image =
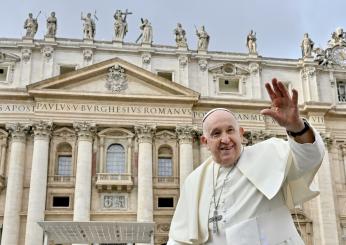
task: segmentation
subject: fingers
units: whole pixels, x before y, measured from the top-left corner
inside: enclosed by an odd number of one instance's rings
[[[276,120],[278,119],[278,117],[277,112],[271,109],[264,109],[260,111],[261,114],[267,116],[269,116]]]
[[[278,97],[282,97],[284,96],[281,91],[278,84],[279,83],[281,82],[278,82],[276,78],[273,78],[272,81],[272,85],[277,96]]]
[[[298,104],[298,93],[296,89],[292,89],[292,101],[295,106],[299,105]]]
[[[269,96],[271,97],[269,98],[273,101],[277,96],[276,97],[275,93],[272,88],[270,84],[268,83],[266,83],[265,86]]]

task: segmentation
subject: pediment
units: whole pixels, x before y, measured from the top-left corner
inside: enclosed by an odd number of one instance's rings
[[[246,66],[238,64],[228,63],[223,63],[210,67],[208,71],[214,74],[227,76],[242,75],[249,75],[250,73],[249,69]]]
[[[3,50],[0,50],[0,63],[13,63],[18,62],[20,61],[20,57],[18,55],[7,52]]]
[[[182,97],[197,100],[200,94],[192,90],[179,84],[160,77],[153,73],[118,58],[110,59],[75,71],[28,85],[27,87],[29,94],[45,96],[53,95],[76,96],[102,97],[107,98],[131,98],[135,97],[139,98],[143,97],[158,98]]]

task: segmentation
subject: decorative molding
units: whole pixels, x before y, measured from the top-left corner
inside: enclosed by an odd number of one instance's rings
[[[119,93],[127,89],[128,87],[128,83],[127,76],[125,72],[125,69],[123,68],[119,65],[115,65],[109,69],[108,72],[106,79],[107,81],[105,86],[106,88],[114,93]]]
[[[260,73],[261,69],[260,71],[260,65],[257,63],[250,63],[248,68],[250,73],[254,75]]]
[[[30,126],[29,124],[13,123],[8,123],[10,124],[6,124],[6,129],[9,131],[12,141],[17,141],[22,142],[24,143],[26,139],[26,136],[29,130],[30,130]]]
[[[314,67],[304,67],[301,71],[301,76],[303,80],[307,80],[307,79],[311,78],[316,75],[316,68]]]
[[[195,132],[196,130],[191,126],[177,126],[176,129],[176,133],[178,137],[180,145],[181,144],[191,144],[192,142],[193,137],[195,136]]]
[[[179,61],[179,67],[183,69],[187,66],[189,59],[187,55],[182,55],[178,57]]]
[[[93,56],[93,50],[91,49],[84,49],[83,52],[83,58],[86,62],[90,62],[92,60]]]
[[[334,142],[333,138],[329,132],[325,132],[327,133],[320,133],[323,141],[325,145],[328,149],[330,149]]]
[[[37,121],[39,122],[34,122],[32,126],[32,131],[33,129],[35,139],[49,139],[49,138],[51,135],[52,130],[53,126],[53,123],[50,121]]]
[[[206,59],[200,59],[198,62],[201,72],[202,70],[203,72],[207,70],[208,66],[208,63]]]
[[[29,60],[30,61],[32,53],[32,50],[28,48],[23,48],[21,51],[22,59],[26,64]]]
[[[101,196],[102,200],[102,208],[105,209],[111,209],[124,210],[128,209],[128,200],[127,195],[123,195],[115,194],[117,195],[111,194],[105,194]]]
[[[156,127],[152,125],[149,125],[145,124],[143,125],[136,125],[135,127],[135,131],[137,138],[140,144],[141,143],[152,143],[153,136],[156,130]]]
[[[145,65],[149,65],[151,62],[151,54],[149,53],[143,53],[142,56],[142,63]]]
[[[96,124],[87,122],[83,121],[85,122],[75,122],[74,121],[73,126],[78,135],[78,139],[81,140],[91,141],[93,138],[94,134],[96,131]]]
[[[53,47],[49,46],[46,46],[42,48],[41,51],[41,52],[46,59],[49,60],[52,58],[54,50]]]

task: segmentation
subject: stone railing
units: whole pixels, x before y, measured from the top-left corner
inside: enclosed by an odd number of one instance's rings
[[[97,173],[96,180],[96,186],[98,189],[100,191],[104,189],[109,190],[114,189],[119,190],[119,191],[123,189],[128,190],[128,191],[132,189],[133,185],[132,177],[131,174],[126,173],[122,174],[112,173]]]
[[[55,186],[63,186],[70,187],[74,186],[75,182],[75,176],[68,176],[58,175],[54,175],[52,176],[48,176],[48,186],[54,187]]]
[[[158,185],[179,185],[179,179],[178,177],[166,176],[155,176],[157,177],[153,177],[154,183]]]

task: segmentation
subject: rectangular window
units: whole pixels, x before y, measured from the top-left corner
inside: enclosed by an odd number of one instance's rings
[[[171,157],[159,157],[158,160],[158,176],[161,177],[169,177],[173,176],[173,172],[172,159]]]
[[[60,66],[60,75],[71,72],[76,70],[76,66]]]
[[[157,72],[157,75],[168,80],[173,81],[173,72]]]
[[[70,155],[59,155],[58,158],[58,168],[57,175],[62,176],[72,176],[72,156]]]
[[[0,67],[0,81],[7,81],[8,69],[7,67]]]
[[[235,93],[239,92],[239,80],[235,79],[233,79],[219,78],[219,92],[231,92]]]
[[[53,196],[53,200],[52,207],[59,208],[66,208],[70,206],[70,197],[68,196]]]
[[[338,97],[338,101],[341,102],[346,102],[346,82],[344,81],[341,81],[337,82]]]
[[[159,197],[158,200],[158,208],[174,208],[174,198],[172,197]]]

